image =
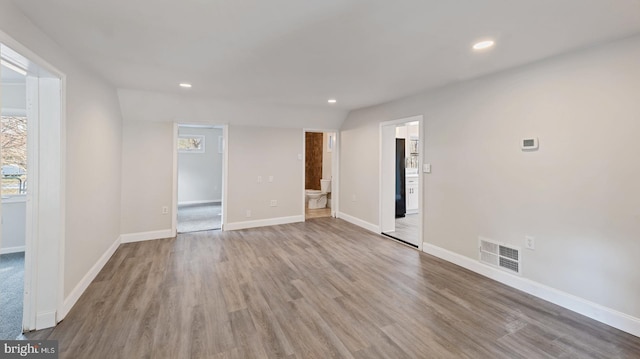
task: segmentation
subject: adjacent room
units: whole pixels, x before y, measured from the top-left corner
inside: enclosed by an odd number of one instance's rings
[[[177,181],[178,185],[177,192],[177,233],[185,233],[212,230],[218,230],[222,228],[222,203],[224,144],[222,127],[195,125],[179,125],[178,130],[177,144],[178,158]]]
[[[0,270],[0,339],[16,339],[22,332],[25,253],[26,210],[26,196],[28,188],[27,165],[27,126],[26,73],[2,56],[0,74],[1,92],[3,99],[1,105],[0,138],[0,165],[1,170],[0,187],[2,219],[1,225]]]
[[[130,1],[0,0],[1,110],[0,339],[55,340],[62,358],[640,358],[640,187],[640,141],[640,3],[636,0],[439,1],[433,0],[368,1],[354,0],[296,1]]]
[[[335,208],[332,204],[331,188],[334,168],[334,154],[333,149],[335,141],[335,133],[329,132],[305,132],[305,218],[309,219],[335,216],[335,211],[332,211],[332,207]]]

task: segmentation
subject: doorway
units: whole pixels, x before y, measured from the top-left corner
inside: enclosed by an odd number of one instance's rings
[[[0,137],[0,191],[1,195],[0,210],[2,217],[0,236],[0,312],[0,339],[15,339],[25,331],[51,327],[61,320],[63,299],[62,282],[63,274],[64,202],[62,166],[63,160],[62,134],[64,129],[62,98],[63,94],[63,77],[58,72],[4,34],[0,33],[0,81],[2,87],[0,93],[1,130]],[[13,49],[20,49],[28,58]]]
[[[422,115],[408,118],[381,123],[380,132],[380,178],[380,221],[382,234],[419,249],[422,247],[422,192],[422,177],[419,170],[422,159]]]
[[[225,148],[224,144],[225,132],[223,126],[195,125],[178,125],[176,143],[177,141],[177,233],[185,233],[214,230],[221,230],[223,222],[223,176],[225,157]]]
[[[2,215],[0,254],[0,320],[0,340],[15,339],[22,331],[24,293],[24,279],[26,236],[26,218],[27,214],[26,203],[28,178],[27,143],[28,136],[27,115],[27,72],[3,57],[1,62],[0,77],[2,99],[0,129],[0,187]]]
[[[304,207],[305,219],[332,217],[336,216],[336,182],[333,178],[337,178],[337,149],[336,132],[332,131],[318,131],[306,130],[304,134],[304,187],[305,191],[304,196]]]

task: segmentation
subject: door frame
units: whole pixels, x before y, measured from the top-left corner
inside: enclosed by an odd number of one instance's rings
[[[38,113],[28,124],[28,170],[32,179],[27,197],[27,211],[26,216],[24,289],[23,296],[23,331],[37,330],[52,327],[62,320],[67,313],[65,306],[64,287],[66,214],[65,189],[66,139],[66,75],[10,36],[0,30],[0,44],[4,47],[3,51],[11,51],[28,62],[30,74],[37,78],[38,85],[34,112]],[[38,133],[47,133],[47,136],[39,136]]]
[[[417,250],[422,251],[424,239],[424,217],[423,208],[424,188],[423,184],[424,178],[422,171],[424,154],[424,115],[415,115],[413,116],[382,122],[379,125],[379,199],[379,221],[381,234],[384,231],[383,220],[389,216],[389,211],[395,212],[395,207],[391,208],[386,208],[384,198],[385,190],[383,183],[383,176],[388,169],[383,160],[384,151],[390,150],[384,143],[383,133],[386,128],[393,126],[394,130],[394,139],[395,137],[395,128],[399,125],[405,124],[411,122],[419,122],[419,140],[420,152],[418,158],[419,163],[418,168],[418,176],[419,198],[418,204],[419,228],[420,239],[417,245]],[[386,191],[390,190],[386,187]],[[412,248],[416,247],[408,246]]]
[[[178,200],[178,148],[177,148],[179,132],[179,127],[183,126],[188,127],[215,128],[222,128],[223,150],[221,202],[221,231],[224,231],[225,223],[227,216],[227,207],[226,203],[228,192],[228,132],[229,124],[223,124],[193,123],[183,122],[173,122],[173,139],[172,144],[173,148],[172,169],[173,174],[172,183],[172,224],[171,233],[174,238],[177,234],[177,222]]]
[[[339,130],[335,129],[302,128],[302,151],[299,158],[302,160],[301,168],[302,172],[302,216],[306,222],[306,205],[305,207],[306,194],[305,190],[306,184],[305,180],[306,174],[306,133],[309,132],[335,133],[334,145],[332,152],[332,168],[331,197],[331,217],[338,218],[339,208],[339,155],[340,151]]]

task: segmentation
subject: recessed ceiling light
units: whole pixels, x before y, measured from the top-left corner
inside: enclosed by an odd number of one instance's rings
[[[490,48],[494,46],[495,44],[496,43],[492,40],[485,40],[487,41],[482,41],[477,43],[473,45],[473,49],[476,50],[481,50]]]
[[[337,103],[337,100],[335,99],[330,99],[329,98],[328,103],[333,104]]]
[[[183,88],[190,88],[193,86],[189,83],[180,83],[179,86]]]

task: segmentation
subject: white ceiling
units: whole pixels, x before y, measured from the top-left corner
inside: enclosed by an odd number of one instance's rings
[[[135,0],[20,0],[14,2],[31,19],[57,42],[82,61],[121,88],[149,91],[185,93],[191,96],[281,105],[328,106],[327,98],[337,98],[339,102],[333,106],[346,110],[369,106],[439,86],[520,65],[589,45],[640,33],[640,1],[636,0],[350,0]],[[496,38],[496,49],[480,54],[471,52],[471,44],[486,37]],[[184,81],[194,83],[191,90],[179,89],[177,84]]]

